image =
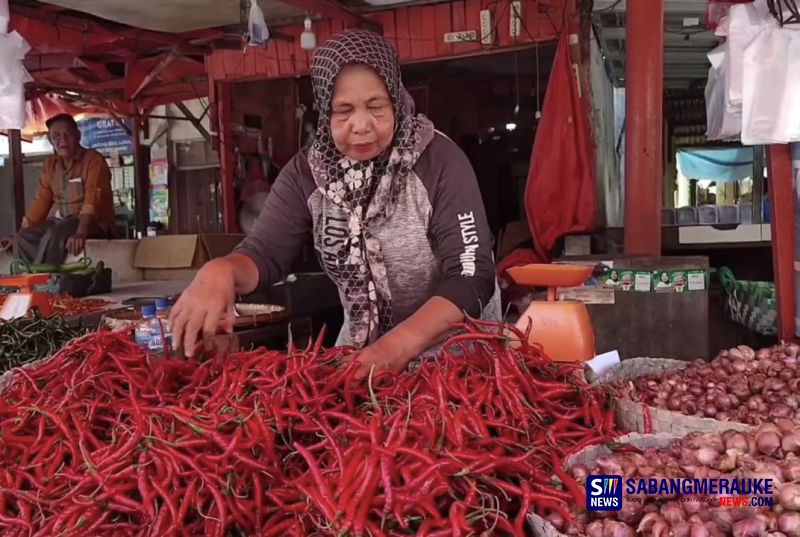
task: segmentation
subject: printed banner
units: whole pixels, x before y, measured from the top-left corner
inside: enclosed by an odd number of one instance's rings
[[[132,137],[114,118],[89,118],[78,123],[81,134],[81,143],[84,147],[96,150],[107,157],[116,157],[133,154],[133,142]],[[129,129],[132,127],[132,122],[126,118],[122,120]]]

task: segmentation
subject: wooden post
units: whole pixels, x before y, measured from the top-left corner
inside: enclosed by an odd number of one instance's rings
[[[14,201],[14,207],[15,229],[19,230],[26,211],[25,200],[23,157],[21,143],[21,135],[20,130],[14,129],[9,131],[9,147],[13,179]]]
[[[225,233],[235,233],[239,231],[237,216],[235,194],[235,181],[236,165],[234,161],[234,145],[231,125],[232,115],[231,83],[219,83],[216,94],[218,109],[219,154],[220,162],[223,223]]]
[[[663,133],[663,63],[664,41],[664,0],[629,0],[627,4],[626,73],[626,108],[625,229],[625,255],[660,256],[662,243],[661,220],[664,176],[662,147]]]

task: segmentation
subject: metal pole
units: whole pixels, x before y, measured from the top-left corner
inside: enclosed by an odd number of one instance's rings
[[[661,256],[662,240],[661,219],[664,175],[663,164],[663,59],[664,37],[664,0],[627,0],[626,73],[626,114],[625,229],[625,255]]]
[[[221,179],[223,225],[225,233],[235,233],[239,231],[236,212],[235,189],[234,190],[236,167],[234,160],[234,144],[231,126],[232,114],[232,107],[231,84],[227,83],[219,83],[217,93],[219,136],[219,151]]]
[[[26,210],[25,203],[23,157],[21,143],[21,135],[20,130],[14,129],[9,131],[8,137],[13,179],[15,229],[19,231]]]
[[[148,147],[141,144],[142,116],[134,116],[133,129],[134,171],[135,175],[134,193],[135,199],[136,229],[145,237],[149,221],[149,162]]]

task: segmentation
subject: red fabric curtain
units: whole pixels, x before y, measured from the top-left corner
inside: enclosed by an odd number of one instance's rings
[[[525,207],[530,228],[539,257],[550,260],[556,242],[566,234],[591,231],[594,227],[596,218],[596,190],[594,149],[586,102],[580,93],[570,57],[569,32],[563,32],[558,45],[546,93],[541,118],[535,139],[525,194]]]

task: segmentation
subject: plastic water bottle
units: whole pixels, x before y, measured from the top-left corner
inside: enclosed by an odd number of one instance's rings
[[[141,310],[142,318],[140,322],[136,326],[134,332],[134,338],[136,343],[149,349],[152,347],[154,334],[153,327],[153,321],[155,321],[155,306],[151,305],[144,305]]]
[[[164,349],[171,348],[172,341],[171,328],[168,320],[170,312],[169,302],[167,298],[158,298],[155,302],[155,314],[157,322],[157,326],[156,328],[159,332],[159,336],[162,337],[162,348]]]

